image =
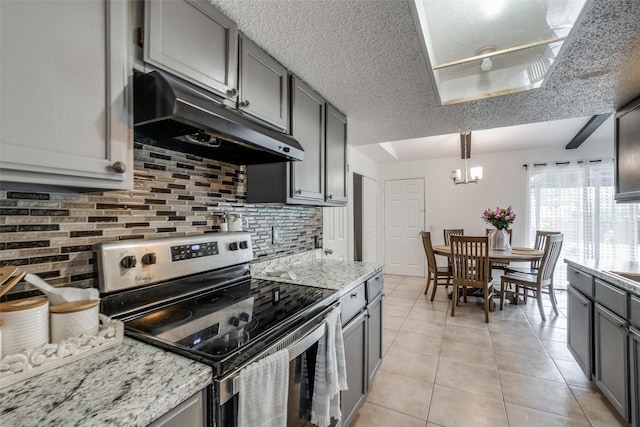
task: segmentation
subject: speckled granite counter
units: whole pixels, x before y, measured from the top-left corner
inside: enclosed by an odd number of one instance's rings
[[[574,268],[601,279],[634,295],[640,296],[640,282],[615,274],[608,273],[610,271],[631,273],[640,275],[640,263],[631,261],[623,262],[597,262],[593,260],[585,260],[577,261],[565,259],[565,263]]]
[[[344,261],[303,258],[292,258],[284,257],[279,259],[251,265],[251,273],[254,278],[319,287],[336,290],[341,294],[348,292],[351,287],[373,276],[382,270],[383,265],[379,263],[374,263],[351,261]],[[284,271],[284,277],[268,275],[267,272]],[[286,277],[290,272],[292,277]]]
[[[0,425],[13,427],[56,426],[145,426],[173,408],[212,382],[212,371],[210,367],[126,337],[121,345],[0,390]]]

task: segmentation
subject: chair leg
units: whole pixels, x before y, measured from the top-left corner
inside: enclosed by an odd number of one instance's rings
[[[438,277],[434,275],[433,288],[431,296],[430,301],[434,301],[434,299],[436,292],[438,284]]]
[[[539,288],[536,292],[536,297],[540,314],[543,321],[546,321],[546,317],[544,311],[542,300],[542,293],[540,289]]]
[[[554,313],[558,316],[557,302],[554,291],[553,284],[552,282],[549,286],[549,295]]]
[[[455,315],[455,308],[457,304],[458,298],[458,286],[454,284],[453,287],[452,307],[451,312],[451,316],[454,317]]]
[[[504,287],[505,283],[504,283],[503,279],[501,279],[500,290],[500,310],[503,310],[503,306],[505,293]]]
[[[489,323],[489,308],[491,296],[489,293],[488,287],[486,286],[485,285],[484,292],[484,303],[485,319],[485,323]]]
[[[428,291],[431,280],[431,273],[432,272],[428,271],[428,275],[426,287],[424,293],[426,295]],[[436,281],[435,279],[434,282]]]

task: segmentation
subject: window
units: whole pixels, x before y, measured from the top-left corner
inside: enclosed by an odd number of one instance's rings
[[[594,260],[602,262],[629,261],[638,261],[640,252],[639,242],[640,216],[640,204],[618,203],[614,202],[614,163],[610,161],[574,162],[529,166],[529,241],[533,243],[536,230],[559,231],[564,235],[562,252],[555,271],[554,282],[558,288],[566,287],[566,265],[563,261],[565,257],[579,262],[583,260]]]

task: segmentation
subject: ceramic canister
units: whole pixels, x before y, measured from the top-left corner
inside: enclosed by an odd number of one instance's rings
[[[96,335],[99,328],[99,300],[80,300],[51,306],[49,309],[51,313],[51,342],[58,343],[70,337],[79,336],[83,334],[92,335]]]
[[[3,355],[18,353],[25,349],[38,347],[49,342],[49,302],[46,297],[42,296],[16,300],[0,303],[0,320],[3,324],[2,339],[2,349]]]

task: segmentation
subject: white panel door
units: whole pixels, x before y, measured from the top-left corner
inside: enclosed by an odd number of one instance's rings
[[[362,180],[363,192],[362,225],[363,229],[362,236],[362,260],[365,262],[378,262],[378,244],[377,237],[378,233],[377,226],[378,218],[377,181],[363,176]]]
[[[323,259],[331,259],[344,261],[349,259],[347,256],[348,248],[347,231],[348,223],[347,206],[342,207],[331,207],[323,208],[323,248],[322,255]]]
[[[385,209],[384,231],[385,235],[385,273],[424,277],[425,269],[425,258],[419,234],[424,227],[424,179],[407,179],[399,180],[385,181],[385,189],[384,193]]]

